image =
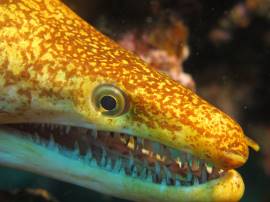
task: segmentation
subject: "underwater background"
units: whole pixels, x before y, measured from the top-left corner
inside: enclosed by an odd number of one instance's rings
[[[245,0],[241,1],[231,0],[210,0],[206,1],[198,0],[150,0],[144,1],[122,0],[93,0],[89,1],[83,0],[64,0],[68,5],[78,14],[101,31],[115,40],[123,46],[139,55],[154,67],[166,73],[204,98],[227,113],[240,123],[247,135],[257,141],[262,149],[258,152],[250,151],[250,157],[247,163],[238,170],[243,177],[246,187],[245,194],[241,201],[246,202],[270,202],[270,82],[270,0]],[[100,194],[87,189],[20,171],[0,167],[0,200],[5,202],[14,201],[26,202],[35,201],[81,202],[92,201],[108,202],[125,201]],[[26,188],[38,189],[38,197]]]

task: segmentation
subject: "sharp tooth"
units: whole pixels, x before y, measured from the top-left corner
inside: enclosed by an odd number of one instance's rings
[[[133,150],[135,149],[135,143],[134,145],[135,140],[134,142],[134,138],[132,135],[130,138],[129,136],[129,140],[127,146],[127,147]]]
[[[65,132],[67,135],[70,131],[71,127],[70,126],[66,126],[65,128]]]
[[[133,172],[132,170],[132,175],[133,177],[137,177],[137,168],[134,164]]]
[[[41,128],[44,129],[45,127],[45,123],[41,123]]]
[[[121,159],[117,159],[114,166],[114,170],[115,172],[119,172],[122,166],[122,160]]]
[[[112,170],[112,162],[111,158],[108,158],[106,166],[106,169],[110,171]]]
[[[175,185],[175,182],[176,178],[174,177],[172,177],[168,179],[168,184],[171,185]]]
[[[212,174],[213,170],[213,166],[209,163],[206,163],[205,166],[208,174]]]
[[[56,147],[55,141],[52,133],[50,136],[49,142],[48,145],[49,150],[50,149],[55,149]]]
[[[157,174],[154,173],[152,176],[152,180],[154,183],[158,183],[159,181],[159,176],[158,178]]]
[[[97,139],[98,134],[96,133],[98,133],[96,129],[89,129],[88,132],[94,139]]]
[[[163,177],[161,183],[162,185],[166,185],[167,184],[166,179],[166,177]]]
[[[79,143],[76,141],[74,144],[73,156],[76,158],[77,157],[81,154],[80,153]]]
[[[131,170],[132,170],[132,168],[134,164],[134,158],[131,152],[130,151],[129,156],[128,169]]]
[[[118,136],[121,142],[125,144],[126,144],[125,137],[126,136],[122,133],[118,133]]]
[[[149,150],[145,149],[143,149],[141,150],[142,154],[144,154],[150,156],[152,156],[152,154]]]
[[[188,169],[186,176],[186,180],[189,181],[193,180],[192,179],[192,171],[191,173]]]
[[[213,169],[211,176],[212,177],[214,177],[215,178],[219,176],[219,169],[218,168],[214,166]]]
[[[218,173],[221,175],[224,171],[225,170],[222,169],[218,170]]]
[[[153,182],[153,178],[151,170],[148,169],[146,180],[146,181],[151,182]]]
[[[160,168],[160,164],[157,162],[155,162],[155,172],[159,177],[161,173],[160,174],[161,169]]]
[[[199,160],[195,158],[192,160],[192,167],[191,165],[192,171],[196,171],[200,169],[200,160]]]
[[[171,173],[169,169],[168,170],[167,166],[163,165],[163,169],[166,175],[166,176],[171,177]]]
[[[165,161],[165,157],[159,154],[155,154],[157,155],[155,156],[158,161],[164,162]]]
[[[175,185],[177,186],[181,186],[182,185],[182,181],[180,181],[184,179],[180,177],[182,176],[176,175],[175,178]]]
[[[192,169],[192,161],[188,161],[188,164],[191,171]]]
[[[93,155],[92,154],[91,148],[90,147],[87,151],[85,156],[84,157],[85,162],[90,163],[92,159]]]
[[[190,169],[191,167],[192,169],[192,155],[188,153],[186,155],[186,159],[188,163]]]
[[[172,179],[172,176],[171,171],[166,167],[168,166],[163,166],[163,168],[166,178],[168,185],[171,177]]]
[[[124,142],[125,145],[128,145],[130,137],[131,136],[121,133],[120,134],[120,138],[122,142]]]
[[[193,185],[199,185],[199,180],[195,175],[193,178]]]
[[[65,147],[61,147],[60,149],[61,155],[62,153],[64,157],[65,156],[69,158],[71,157],[71,151],[66,149]]]
[[[178,157],[175,162],[176,162],[180,169],[183,165],[183,164],[180,158]]]
[[[144,139],[143,138],[137,137],[137,144],[141,146],[142,147],[144,147]]]
[[[164,145],[160,145],[160,149],[159,153],[162,160],[163,159],[164,161],[165,158],[164,153],[165,155],[165,150],[163,146]]]
[[[175,182],[175,186],[181,186],[181,182],[180,179],[176,179]]]
[[[206,182],[207,180],[207,172],[205,166],[202,166],[201,171],[201,177],[202,183]]]
[[[39,144],[41,143],[41,140],[37,132],[35,132],[34,135],[34,141]]]
[[[141,175],[140,173],[140,178],[143,179],[144,179],[148,176],[147,175],[148,168],[144,167],[142,170]]]
[[[93,166],[97,167],[97,163],[96,159],[93,158],[91,162],[91,166]]]
[[[143,179],[147,178],[148,174],[148,164],[147,160],[144,159],[142,172],[141,173],[141,179]]]
[[[121,167],[119,173],[123,175],[127,175],[126,174],[124,167]]]
[[[100,163],[102,167],[104,167],[106,163],[106,158],[107,154],[105,149],[106,148],[102,147],[102,158]]]

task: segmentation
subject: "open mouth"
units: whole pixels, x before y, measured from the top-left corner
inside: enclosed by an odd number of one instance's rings
[[[160,143],[134,136],[122,133],[111,132],[85,128],[54,124],[7,124],[8,127],[19,130],[21,135],[37,144],[41,145],[50,150],[56,151],[69,158],[82,161],[88,165],[96,167],[104,170],[139,179],[146,182],[171,186],[192,186],[206,183],[211,180],[216,179],[224,175],[226,172],[188,153],[168,147]]]

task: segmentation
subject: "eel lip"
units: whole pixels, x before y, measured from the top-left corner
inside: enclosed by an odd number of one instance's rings
[[[243,155],[228,151],[229,152],[224,152],[221,159],[219,159],[220,162],[222,167],[226,169],[237,168],[241,166],[247,161],[248,157],[248,146],[247,148],[247,155]]]
[[[212,201],[236,201],[240,200],[244,193],[245,186],[243,180],[241,176],[237,171],[233,170],[228,170],[225,174],[225,175],[218,179],[209,182],[204,185],[200,185],[203,187],[197,189],[199,190],[197,191],[203,191],[208,192],[208,196],[209,198],[207,200],[207,193],[205,196],[205,201],[208,201],[211,196],[212,198],[211,202]],[[196,193],[196,187],[194,187],[194,193]],[[199,197],[197,201],[202,201]]]
[[[122,179],[120,178],[121,183],[125,185],[121,193],[114,193],[110,192],[106,193],[117,197],[123,198],[134,201],[141,202],[141,201],[148,202],[187,202],[204,202],[208,201],[219,202],[235,202],[240,200],[243,196],[245,187],[242,178],[238,172],[234,170],[229,170],[223,176],[217,179],[210,181],[206,183],[190,187],[163,187],[159,185],[155,185],[148,183],[143,184],[138,180],[133,180],[130,178]],[[129,196],[125,195],[129,192]]]

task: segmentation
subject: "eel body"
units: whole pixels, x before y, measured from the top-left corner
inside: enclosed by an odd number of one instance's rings
[[[120,47],[80,18],[60,1],[56,0],[0,0],[0,165],[26,170],[82,186],[110,195],[135,201],[166,201],[170,202],[191,201],[239,201],[244,191],[244,184],[239,174],[233,169],[243,165],[248,158],[249,146],[258,151],[258,145],[245,136],[240,126],[227,115],[175,81],[151,68],[136,56]]]

